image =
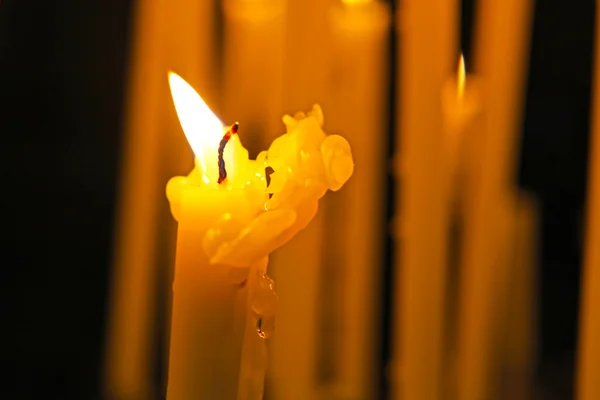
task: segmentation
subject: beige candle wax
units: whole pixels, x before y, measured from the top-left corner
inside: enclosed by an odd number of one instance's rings
[[[331,9],[329,17],[331,37],[328,95],[330,102],[327,121],[329,128],[345,137],[352,146],[354,159],[361,168],[357,170],[345,190],[325,198],[325,250],[328,261],[322,266],[332,271],[324,287],[337,286],[337,290],[328,291],[322,296],[330,296],[332,305],[326,318],[338,321],[338,329],[324,333],[331,336],[329,350],[323,357],[331,359],[334,378],[330,383],[330,393],[339,398],[367,399],[378,396],[378,362],[380,350],[381,283],[379,279],[382,273],[385,224],[384,205],[385,186],[388,167],[387,160],[388,77],[390,12],[388,5],[379,1],[344,0]]]
[[[227,0],[223,2],[224,24],[224,50],[222,72],[223,87],[222,112],[223,118],[244,121],[246,142],[251,154],[255,155],[269,144],[277,135],[283,108],[283,74],[285,39],[285,0]]]
[[[397,198],[396,217],[400,222],[395,240],[399,247],[395,262],[394,307],[394,342],[392,350],[392,397],[398,399],[443,400],[444,310],[447,258],[448,209],[445,188],[445,150],[442,105],[440,94],[447,78],[453,74],[457,54],[458,2],[451,0],[406,0],[398,11],[399,41],[399,102],[398,147]]]
[[[484,111],[479,130],[477,134],[481,136],[480,157],[477,185],[473,190],[473,202],[467,218],[461,268],[460,330],[458,340],[458,400],[491,399],[497,388],[499,368],[499,357],[498,350],[500,312],[507,301],[505,288],[501,285],[507,280],[509,264],[502,259],[508,239],[502,225],[514,191],[514,178],[516,162],[516,146],[521,124],[525,76],[530,35],[532,2],[520,0],[504,1],[481,1],[477,18],[475,64],[475,73],[482,79],[482,92]]]
[[[153,390],[152,371],[154,359],[161,346],[156,340],[159,336],[155,330],[156,309],[160,306],[157,285],[169,285],[167,261],[174,256],[176,226],[169,215],[166,200],[162,195],[164,183],[173,175],[184,173],[192,164],[189,148],[184,137],[173,137],[172,132],[178,125],[177,118],[171,107],[168,84],[164,78],[166,68],[174,68],[185,73],[194,84],[201,88],[212,103],[216,89],[212,86],[215,58],[213,46],[214,8],[213,0],[204,1],[184,0],[151,0],[134,3],[134,26],[125,129],[124,133],[125,141],[122,165],[122,178],[110,299],[107,336],[105,386],[107,399],[147,399]]]

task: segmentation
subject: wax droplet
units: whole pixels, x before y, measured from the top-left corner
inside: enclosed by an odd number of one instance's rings
[[[262,316],[258,316],[256,324],[256,332],[259,337],[263,339],[267,339],[271,337],[274,331],[274,317],[268,318]]]

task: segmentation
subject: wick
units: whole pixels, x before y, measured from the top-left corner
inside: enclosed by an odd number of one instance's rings
[[[223,155],[226,144],[228,143],[232,136],[238,132],[239,123],[235,122],[229,129],[225,134],[220,142],[218,150],[218,163],[219,173],[218,184],[220,184],[226,180],[227,176],[227,172],[225,167],[225,163]]]

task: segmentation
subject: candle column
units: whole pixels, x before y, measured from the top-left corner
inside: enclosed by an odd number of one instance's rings
[[[496,350],[499,342],[498,322],[502,308],[507,301],[505,284],[508,278],[508,263],[502,257],[507,248],[507,238],[504,222],[514,194],[513,185],[517,137],[520,129],[530,29],[532,2],[520,0],[496,0],[492,1],[480,1],[477,23],[475,72],[482,80],[482,91],[484,110],[479,133],[481,142],[477,185],[473,189],[474,200],[467,219],[464,245],[462,249],[461,271],[460,326],[458,342],[459,359],[458,364],[458,400],[491,399],[496,389],[500,353]]]
[[[442,400],[445,284],[446,279],[448,212],[445,184],[445,150],[441,94],[444,83],[453,74],[455,61],[458,54],[456,43],[457,29],[457,2],[452,0],[406,0],[398,11],[400,78],[398,89],[400,101],[397,158],[398,156],[396,219],[400,222],[396,232],[395,288],[394,313],[393,371],[392,394],[394,399]]]
[[[211,264],[201,244],[209,227],[227,212],[244,206],[246,200],[242,191],[217,190],[210,188],[190,188],[182,191],[178,220],[177,254],[173,287],[173,310],[172,314],[167,399],[172,400],[209,399],[237,399],[246,309],[247,289],[243,284],[245,276],[236,277],[230,265]]]
[[[600,8],[596,5],[596,17],[593,100],[591,111],[592,120],[591,124],[588,183],[587,192],[587,216],[586,239],[581,287],[581,303],[579,337],[577,355],[577,369],[576,396],[578,400],[589,400],[600,398],[600,252],[600,23]]]
[[[332,271],[325,287],[337,286],[337,290],[327,290],[321,295],[331,297],[331,315],[325,316],[328,321],[338,321],[339,329],[323,333],[331,336],[328,359],[333,357],[332,388],[335,398],[365,399],[377,397],[378,362],[380,337],[379,322],[381,306],[381,282],[385,224],[384,205],[385,182],[388,168],[387,155],[387,114],[390,11],[388,5],[378,1],[359,2],[348,0],[337,4],[330,12],[331,40],[328,98],[330,102],[327,122],[331,130],[344,135],[354,149],[353,155],[359,167],[343,192],[336,193],[325,199],[325,244],[326,260],[323,267]]]
[[[285,17],[286,3],[282,0],[227,0],[223,2],[224,24],[223,89],[222,110],[224,119],[244,121],[246,143],[251,155],[255,156],[275,138],[280,129],[280,118],[283,113],[283,79],[285,36]]]
[[[177,118],[171,109],[169,89],[165,77],[166,69],[173,68],[186,73],[213,98],[216,89],[210,84],[214,73],[213,36],[213,1],[178,0],[173,2],[162,0],[136,2],[134,23],[133,44],[128,90],[127,123],[124,129],[125,140],[114,259],[107,337],[105,384],[108,398],[147,399],[154,389],[152,379],[155,357],[160,347],[155,329],[156,309],[160,300],[157,287],[169,285],[167,261],[173,258],[175,244],[173,238],[176,229],[163,196],[163,186],[169,177],[183,172],[191,166],[191,156],[185,138],[171,135],[173,128],[178,126]]]

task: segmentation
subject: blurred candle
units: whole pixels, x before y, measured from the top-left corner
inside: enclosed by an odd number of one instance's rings
[[[453,0],[406,0],[398,11],[399,67],[399,114],[397,156],[398,161],[396,217],[400,222],[396,238],[398,250],[395,262],[394,339],[392,352],[393,362],[392,398],[403,399],[438,400],[444,398],[443,383],[444,308],[447,259],[447,237],[448,221],[447,196],[444,183],[446,166],[442,103],[440,95],[447,78],[455,73],[455,64],[458,53],[456,39],[458,32],[458,3]]]
[[[600,233],[600,23],[600,7],[596,7],[595,58],[592,116],[590,143],[588,183],[587,188],[587,220],[584,259],[581,287],[581,296],[579,337],[577,355],[577,369],[576,396],[578,400],[590,400],[600,398]]]
[[[156,388],[151,376],[156,373],[154,361],[161,346],[153,341],[159,337],[154,329],[160,285],[170,285],[166,261],[174,252],[174,239],[175,225],[168,213],[163,194],[163,187],[168,178],[189,169],[191,162],[189,147],[184,137],[173,137],[172,132],[178,123],[170,102],[169,88],[164,75],[166,69],[175,68],[186,73],[194,84],[206,91],[212,100],[216,91],[212,84],[214,71],[213,38],[213,1],[178,0],[174,1],[152,0],[145,2],[137,2],[134,11],[133,49],[130,64],[121,184],[111,292],[110,297],[105,369],[107,398],[147,399]]]
[[[447,182],[451,208],[456,196],[465,189],[467,171],[472,160],[471,153],[473,138],[477,133],[472,131],[472,126],[475,118],[481,112],[480,83],[478,78],[473,75],[467,75],[463,54],[459,59],[456,77],[447,80],[442,91],[442,105],[445,134],[444,138],[448,177]]]
[[[347,138],[354,150],[353,155],[359,168],[345,190],[331,195],[325,201],[325,249],[328,261],[322,267],[333,270],[324,287],[338,286],[338,290],[327,290],[321,295],[332,297],[328,320],[339,320],[339,329],[322,333],[331,336],[325,357],[333,361],[332,386],[336,398],[364,399],[378,397],[378,362],[380,351],[381,282],[384,240],[385,202],[384,197],[387,172],[387,111],[389,80],[389,34],[390,14],[388,5],[378,1],[345,0],[333,7],[330,14],[331,37],[328,97],[330,102],[327,123],[329,128]]]
[[[537,302],[538,268],[537,259],[539,235],[539,218],[538,203],[532,194],[520,191],[515,194],[513,203],[509,210],[510,214],[508,219],[512,220],[510,225],[511,231],[508,232],[509,272],[508,283],[506,287],[508,300],[505,321],[503,328],[503,357],[506,393],[509,398],[517,400],[527,400],[532,398],[537,355],[537,333],[538,313]]]
[[[289,244],[273,253],[270,259],[270,270],[279,290],[287,295],[280,299],[277,321],[277,332],[270,344],[270,359],[267,381],[268,394],[275,399],[298,400],[317,398],[320,384],[322,380],[320,356],[323,343],[321,318],[324,308],[322,302],[321,289],[325,283],[323,275],[323,244],[325,239],[323,211],[321,209],[308,227],[291,240]],[[317,98],[327,111],[331,108],[326,87],[329,45],[328,16],[329,7],[334,0],[287,0],[284,18],[285,27],[284,31],[285,51],[283,55],[283,84],[285,88],[283,103],[284,110],[307,109]]]
[[[227,0],[223,2],[224,22],[224,53],[222,69],[223,77],[222,114],[225,119],[244,121],[246,143],[251,155],[255,156],[275,138],[280,130],[283,96],[283,76],[285,37],[285,16],[286,2],[282,0]]]
[[[515,170],[517,164],[516,153],[517,140],[520,133],[531,22],[532,1],[519,0],[479,1],[479,10],[477,18],[475,72],[483,81],[484,112],[479,133],[481,142],[477,184],[473,193],[474,199],[467,219],[462,257],[461,273],[463,277],[461,284],[458,376],[458,400],[476,400],[493,398],[497,390],[499,329],[500,314],[503,304],[507,302],[506,291],[502,284],[506,282],[508,265],[503,258],[507,238],[503,223],[513,190]]]

